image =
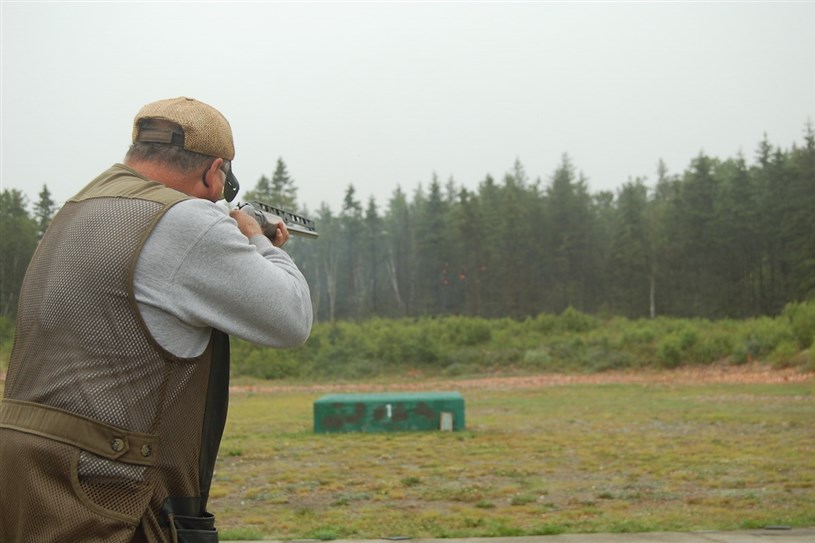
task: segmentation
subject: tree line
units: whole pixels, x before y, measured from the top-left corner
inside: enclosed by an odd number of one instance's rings
[[[529,179],[520,160],[499,180],[487,175],[473,190],[434,176],[427,185],[419,184],[410,195],[397,186],[382,210],[372,197],[364,203],[350,184],[337,211],[324,202],[314,213],[297,203],[297,185],[280,158],[270,179],[264,175],[240,200],[255,199],[313,217],[320,233],[319,240],[292,239],[287,247],[309,281],[317,321],[454,315],[521,318],[573,308],[585,313],[619,315],[631,318],[665,316],[716,318],[738,318],[779,314],[787,303],[815,298],[815,131],[807,123],[802,143],[785,150],[761,140],[751,163],[741,155],[723,160],[700,153],[682,173],[671,174],[660,160],[652,187],[642,178],[630,179],[615,191],[590,192],[588,182],[566,154],[548,179]],[[56,208],[46,185],[29,214],[24,194],[4,189],[0,198],[2,269],[0,313],[12,316],[25,267]]]
[[[321,236],[319,242],[295,241],[290,248],[309,279],[319,320],[450,315],[521,318],[542,313],[558,314],[570,306],[586,313],[605,313],[635,318],[662,315],[683,317],[736,318],[778,314],[787,303],[815,297],[815,133],[808,123],[802,144],[785,150],[771,145],[766,138],[759,144],[752,165],[742,156],[720,160],[700,152],[683,172],[671,175],[660,160],[653,188],[642,178],[630,179],[615,192],[590,193],[587,182],[565,154],[550,179],[530,181],[519,160],[499,181],[487,175],[474,191],[434,177],[426,188],[420,184],[410,196],[397,187],[382,211],[371,198],[364,207],[350,184],[338,213],[322,205],[315,214]],[[290,199],[295,191],[281,160],[271,187],[282,187]],[[254,197],[276,199],[280,192],[254,193]]]

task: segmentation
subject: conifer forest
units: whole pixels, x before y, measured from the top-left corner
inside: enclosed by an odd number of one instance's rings
[[[655,180],[629,179],[615,191],[594,192],[567,154],[548,177],[530,179],[519,160],[501,177],[486,176],[470,188],[434,177],[408,190],[396,186],[387,202],[379,203],[348,186],[343,201],[334,207],[325,202],[315,211],[298,204],[296,176],[280,158],[270,178],[264,176],[237,198],[241,201],[257,200],[307,215],[317,223],[319,239],[292,238],[286,247],[309,281],[317,322],[452,315],[518,319],[572,308],[583,313],[640,318],[663,316],[716,318],[741,318],[779,314],[787,303],[815,298],[815,133],[810,123],[802,131],[802,141],[784,149],[762,140],[751,157],[716,158],[700,152],[681,173],[668,172],[661,160],[655,164]],[[38,240],[57,209],[46,184],[35,201],[17,190],[4,190],[0,196],[1,255],[0,315],[13,318],[22,277]]]

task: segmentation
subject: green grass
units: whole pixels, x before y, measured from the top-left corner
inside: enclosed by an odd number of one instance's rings
[[[312,434],[312,404],[319,393],[232,394],[229,418],[211,492],[210,509],[216,515],[223,539],[261,536],[273,539],[371,539],[400,536],[416,538],[477,537],[593,532],[734,529],[768,525],[815,526],[815,385],[811,382],[779,385],[577,385],[515,390],[465,390],[468,431],[452,433]]]

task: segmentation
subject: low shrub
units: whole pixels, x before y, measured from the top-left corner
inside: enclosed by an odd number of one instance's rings
[[[439,325],[442,329],[443,339],[451,346],[459,347],[479,345],[489,342],[492,336],[491,329],[488,322],[484,320],[460,317],[451,317],[440,320]]]
[[[802,350],[810,348],[815,342],[815,303],[790,303],[785,306],[782,315],[788,322],[793,336],[797,343],[798,348]]]
[[[561,330],[572,332],[587,332],[598,326],[598,319],[590,315],[580,312],[570,306],[559,316],[559,326]]]
[[[4,316],[0,318],[0,372],[5,371],[8,367],[9,358],[13,344],[14,330],[14,320],[10,317]]]
[[[678,333],[672,333],[659,340],[657,348],[657,360],[660,367],[672,369],[679,366],[682,361],[682,339]]]
[[[775,368],[780,368],[787,367],[792,365],[795,358],[800,352],[797,342],[790,339],[782,341],[778,344],[768,358]]]
[[[737,345],[737,351],[746,351],[746,354],[752,359],[760,359],[770,354],[780,342],[793,337],[789,325],[782,319],[775,319],[768,317],[761,317],[743,322],[741,337]]]
[[[540,371],[548,371],[552,369],[553,362],[553,358],[548,348],[544,346],[539,348],[526,351],[523,356],[522,363],[523,367],[531,370]]]
[[[238,375],[249,375],[265,379],[285,379],[298,377],[302,369],[295,356],[289,351],[285,351],[265,349],[256,349],[248,352],[243,356],[234,358],[234,364],[233,371]]]

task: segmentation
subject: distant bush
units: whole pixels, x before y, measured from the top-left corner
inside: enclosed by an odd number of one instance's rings
[[[792,335],[797,342],[799,348],[803,350],[812,347],[815,342],[815,303],[812,302],[808,303],[790,303],[785,306],[782,316],[788,320]]]
[[[736,345],[734,349],[735,361],[740,364],[751,360],[760,360],[773,352],[778,344],[786,339],[792,339],[791,329],[785,319],[765,317],[761,317],[745,321],[741,327],[741,332],[737,334]]]
[[[523,367],[532,370],[550,371],[553,367],[553,358],[551,352],[547,347],[544,346],[539,348],[526,351],[523,357]]]
[[[778,344],[770,355],[769,359],[773,366],[778,368],[783,367],[787,367],[793,365],[793,361],[798,355],[800,351],[796,342],[792,340],[784,340]]]
[[[533,318],[531,318],[526,321],[530,328],[542,334],[548,334],[557,329],[559,324],[559,318],[555,315],[542,313]]]
[[[291,351],[285,351],[266,349],[251,349],[243,356],[234,358],[234,365],[233,370],[236,374],[253,376],[265,379],[285,379],[298,377],[301,373],[301,369],[296,358]]]
[[[11,317],[5,316],[0,316],[0,371],[4,371],[7,369],[13,344],[14,328],[14,321]]]
[[[578,311],[570,306],[561,314],[559,320],[560,328],[565,331],[576,332],[585,332],[594,329],[598,323],[597,318],[587,314]]]
[[[681,365],[683,353],[682,345],[683,341],[679,334],[672,333],[659,340],[657,348],[658,362],[659,366],[665,368],[675,368]]]
[[[453,346],[472,346],[482,344],[490,341],[492,334],[488,321],[477,319],[458,317],[448,317],[438,324],[442,327],[443,339]]]
[[[701,364],[707,364],[728,358],[733,351],[734,341],[727,331],[722,330],[712,325],[712,323],[707,323],[703,330],[699,330],[696,343],[692,349],[692,361]]]

